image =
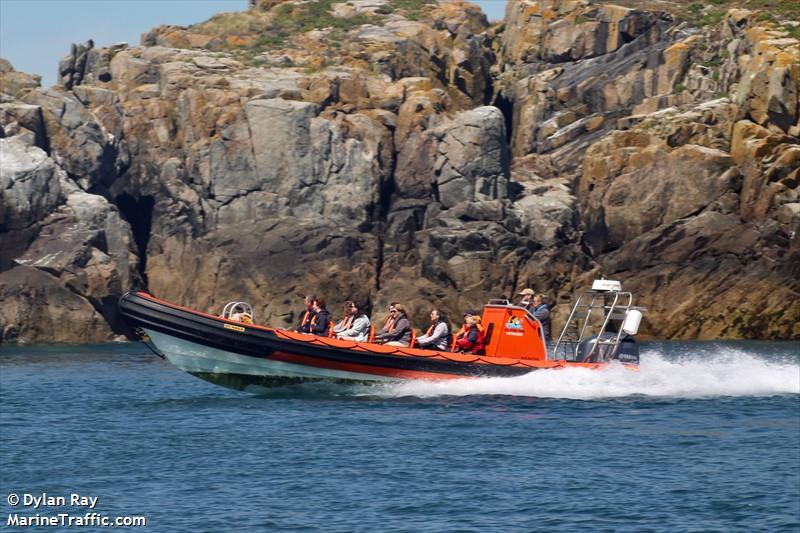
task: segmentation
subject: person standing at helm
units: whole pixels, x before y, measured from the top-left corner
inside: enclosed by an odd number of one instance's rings
[[[520,300],[519,306],[524,308],[532,312],[533,306],[532,301],[535,294],[534,290],[530,288],[525,288],[518,294],[524,297]]]
[[[550,310],[548,304],[544,303],[544,294],[537,294],[533,297],[532,304],[532,312],[534,317],[541,323],[545,341],[549,342],[551,339],[551,325]]]

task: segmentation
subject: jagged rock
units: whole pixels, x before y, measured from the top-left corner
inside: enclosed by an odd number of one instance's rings
[[[559,34],[576,25],[603,43],[587,50],[573,42],[564,53],[552,50],[539,56],[502,54],[501,61],[506,62],[507,73],[503,78],[501,93],[513,105],[512,126],[512,150],[517,155],[552,152],[575,140],[587,147],[583,139],[614,124],[611,119],[619,117],[647,98],[671,90],[673,85],[686,68],[687,60],[685,49],[660,38],[668,23],[649,14],[607,6],[615,15],[601,15],[607,18],[623,18],[614,23],[578,23],[571,18],[553,20],[554,8],[549,6],[546,17],[539,12],[540,5],[520,3],[508,9],[513,13],[529,13],[536,21],[526,25],[512,17],[510,31],[504,34],[504,49],[520,51],[519,40],[530,40],[536,50],[547,50],[546,45],[540,42],[544,37],[530,27],[556,25]],[[572,17],[600,16],[582,6]],[[529,61],[536,65],[536,72],[528,75],[525,64],[517,65],[521,61]],[[562,153],[567,167],[574,158],[568,147]],[[619,30],[619,24],[627,17],[633,17],[625,30]],[[522,24],[524,29],[517,29],[516,24]],[[526,31],[534,31],[534,35],[526,35]],[[577,55],[577,63],[570,54]]]
[[[67,288],[55,277],[40,269],[24,266],[18,266],[0,273],[0,298],[4,302],[0,309],[0,342],[30,343],[46,341],[51,342],[106,342],[114,335],[105,318],[84,298]]]
[[[497,108],[485,106],[460,114],[452,124],[443,125],[431,133],[438,141],[434,183],[438,192],[438,200],[444,208],[452,207],[461,201],[488,200],[507,197],[507,189],[509,156],[506,145],[504,120],[502,114]]]
[[[117,315],[116,299],[138,280],[138,259],[133,251],[133,241],[127,224],[112,205],[103,197],[82,192],[43,150],[25,145],[16,138],[0,139],[2,162],[0,169],[0,226],[4,244],[0,253],[0,287],[8,303],[0,317],[1,340],[34,341],[44,339],[59,341],[110,340],[112,329],[118,333],[125,330]],[[44,305],[48,297],[59,298],[62,304]],[[23,279],[33,285],[22,287],[9,285]]]
[[[751,223],[742,223],[737,215],[707,211],[696,217],[679,220],[641,235],[622,248],[603,258],[600,272],[612,276],[627,272],[636,272],[627,283],[629,289],[643,295],[648,302],[649,321],[660,324],[664,336],[707,339],[724,337],[733,338],[796,338],[800,332],[800,309],[794,296],[797,286],[796,276],[787,268],[776,268],[775,259],[764,253],[770,246],[770,238],[763,233],[764,228]],[[796,259],[800,256],[796,237],[793,247],[783,249]],[[670,294],[671,298],[656,298],[654,294]]]
[[[44,151],[37,147],[29,145],[15,138],[0,139],[0,199],[0,233],[24,229],[41,220],[64,201],[61,183],[65,177],[63,170],[57,167]]]
[[[509,3],[506,13],[506,22],[509,28],[503,35],[503,61],[532,63],[540,60],[550,63],[556,63],[579,60],[609,53],[647,32],[657,20],[654,14],[614,5],[590,6],[588,2],[524,1]]]
[[[36,146],[46,151],[49,149],[42,115],[40,107],[26,104],[16,101],[5,103],[0,103],[0,137],[16,137],[30,146]]]
[[[744,176],[742,186],[742,203],[741,214],[746,220],[763,219],[783,203],[794,201],[798,194],[798,183],[800,183],[800,144],[794,139],[785,135],[775,134],[764,128],[748,121],[739,121],[734,125],[732,139],[731,154],[741,169]]]
[[[73,92],[64,92],[57,89],[41,89],[28,93],[24,98],[24,103],[40,106],[48,137],[47,144],[55,160],[86,190],[100,184],[108,187],[127,165],[127,150],[124,141],[113,133],[121,134],[119,117],[107,118],[106,122],[117,126],[115,133],[109,131],[102,125]],[[105,91],[104,95],[113,109],[118,102],[115,96]],[[120,109],[116,107],[115,113],[120,113]]]
[[[641,137],[632,139],[627,134],[615,134],[597,143],[588,151],[583,165],[584,171],[578,189],[590,244],[596,253],[618,248],[631,239],[655,227],[695,214],[718,199],[727,192],[738,193],[741,181],[739,171],[732,168],[733,158],[725,152],[695,145],[685,145],[671,151],[665,146]]]
[[[0,93],[4,93],[14,98],[18,98],[30,91],[41,86],[41,76],[15,71],[11,63],[7,60],[0,58]]]
[[[58,209],[41,222],[37,236],[25,252],[14,259],[17,264],[38,268],[56,276],[62,284],[75,293],[89,300],[103,315],[117,332],[122,330],[122,324],[118,322],[115,297],[130,289],[138,280],[138,259],[135,255],[132,236],[128,225],[120,216],[117,210],[104,197],[85,193],[62,176],[62,188],[66,193],[66,202]]]
[[[796,39],[771,39],[770,31],[755,27],[746,31],[746,40],[742,44],[742,53],[749,53],[749,60],[742,71],[735,97],[736,103],[740,104],[744,113],[756,123],[774,128],[778,131],[787,132],[797,123],[800,115],[800,42]]]
[[[572,233],[577,221],[577,202],[567,179],[556,177],[544,177],[540,175],[541,171],[537,166],[536,155],[514,160],[511,176],[513,183],[523,186],[518,199],[512,206],[519,217],[522,224],[526,226],[528,237],[546,249],[552,247],[562,247],[574,239]]]
[[[90,52],[94,47],[94,42],[90,40],[83,44],[73,44],[69,55],[62,58],[59,64],[59,79],[61,84],[67,89],[71,89],[82,82],[86,71],[88,57]]]

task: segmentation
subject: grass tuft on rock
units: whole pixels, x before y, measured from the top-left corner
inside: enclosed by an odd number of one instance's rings
[[[423,13],[425,7],[434,4],[436,0],[390,0],[390,5],[394,11],[401,11],[404,16],[410,20],[419,20]]]
[[[351,17],[336,17],[331,11],[333,0],[316,0],[300,4],[282,4],[277,7],[273,24],[292,33],[302,33],[316,29],[329,28],[347,30],[371,22],[372,18],[364,15],[358,15]]]

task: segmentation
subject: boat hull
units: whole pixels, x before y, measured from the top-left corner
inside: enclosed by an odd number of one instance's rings
[[[254,386],[268,387],[310,381],[326,380],[345,381],[392,381],[392,378],[365,373],[352,372],[290,363],[272,359],[243,355],[174,337],[148,328],[144,328],[148,343],[152,345],[153,350],[178,368],[204,380],[236,389],[244,389]]]

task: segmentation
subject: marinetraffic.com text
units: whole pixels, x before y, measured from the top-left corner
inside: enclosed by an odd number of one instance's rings
[[[46,493],[37,494],[25,493],[21,494],[9,493],[6,499],[9,506],[22,512],[12,512],[8,514],[6,522],[7,527],[111,527],[147,527],[147,518],[143,516],[114,516],[102,514],[94,510],[98,505],[101,497],[76,493],[71,493],[67,495],[54,495]],[[32,511],[39,511],[34,514],[28,514]]]

